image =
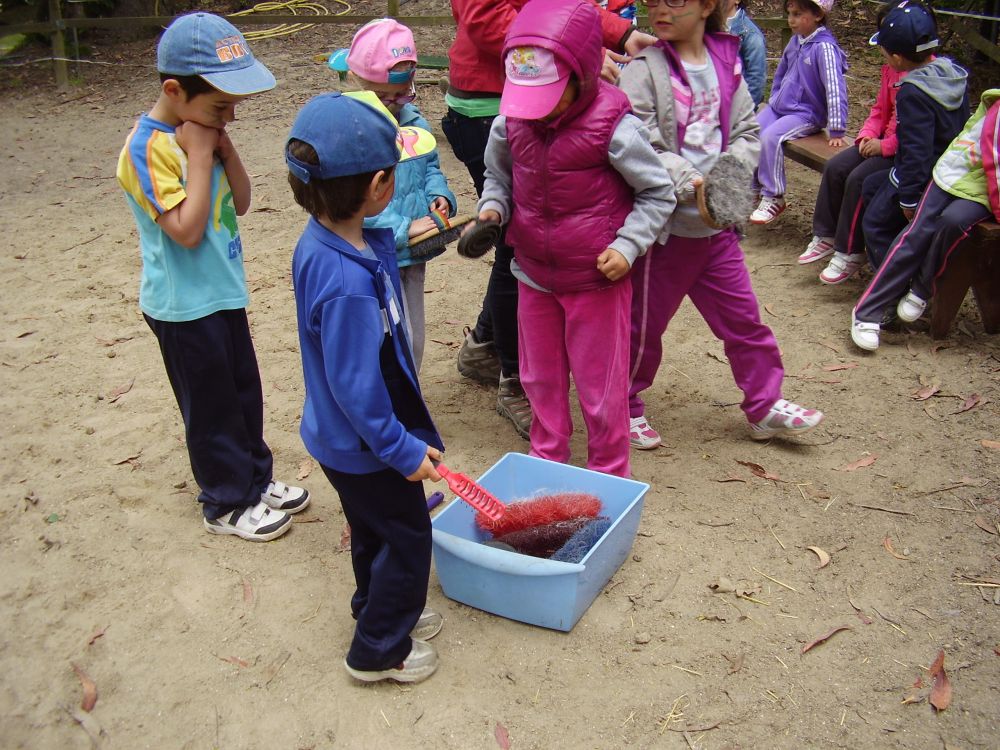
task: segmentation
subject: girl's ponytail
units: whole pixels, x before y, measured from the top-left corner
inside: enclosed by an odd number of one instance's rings
[[[715,0],[716,4],[711,14],[706,18],[705,25],[705,33],[710,33],[725,32],[727,29],[727,21],[725,8],[722,0]],[[702,0],[703,4],[707,0]]]

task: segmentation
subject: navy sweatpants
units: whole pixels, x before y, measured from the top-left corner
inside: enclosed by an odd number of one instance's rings
[[[514,255],[513,248],[505,243],[505,230],[496,245],[494,262],[491,268],[487,289],[474,331],[476,340],[480,342],[492,341],[496,348],[502,372],[505,377],[519,374],[517,321],[518,283],[509,268]],[[449,108],[442,121],[442,129],[457,158],[465,165],[474,183],[477,195],[481,196],[485,181],[485,154],[493,117],[471,118]]]
[[[889,181],[889,169],[870,174],[862,183],[862,197],[865,207],[862,225],[869,260],[873,268],[879,268],[886,256],[893,241],[908,222],[899,205],[898,189]]]
[[[353,669],[376,672],[402,663],[411,650],[410,632],[416,624],[426,602],[432,550],[431,525],[422,483],[409,481],[395,470],[389,469],[367,474],[349,474],[322,465],[325,474],[338,493],[351,531],[351,552],[356,588],[351,603],[352,614],[357,621],[355,632],[346,660]]]
[[[860,321],[881,323],[885,309],[899,300],[909,288],[922,299],[929,300],[933,294],[933,281],[943,269],[951,252],[968,234],[970,228],[990,215],[989,209],[978,203],[955,197],[931,182],[921,199],[912,222],[898,235],[855,308],[855,316]]]
[[[848,254],[863,253],[865,244],[862,228],[862,218],[864,214],[864,202],[862,198],[862,189],[864,181],[869,175],[891,169],[892,160],[879,156],[865,158],[861,155],[857,146],[853,146],[832,157],[825,165],[815,207],[813,222],[813,235],[820,237],[834,238],[834,249],[838,252]]]
[[[176,322],[159,321],[144,315],[145,320],[157,337],[167,374],[183,417],[187,447],[194,477],[201,491],[198,498],[208,519],[216,519],[238,508],[256,504],[272,478],[273,455],[263,439],[263,401],[258,366],[245,309],[218,311],[194,321]]]

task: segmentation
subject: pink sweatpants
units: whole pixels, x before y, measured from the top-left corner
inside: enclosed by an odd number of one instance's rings
[[[569,401],[570,374],[575,384],[588,434],[588,453],[587,468],[622,477],[630,477],[628,426],[628,380],[630,311],[632,288],[627,278],[604,289],[566,293],[544,293],[519,282],[518,319],[520,378],[534,413],[530,435],[531,455],[564,463],[570,458],[570,440],[573,430]]]
[[[781,398],[783,371],[779,349],[772,332],[761,320],[758,305],[736,233],[731,229],[707,238],[670,237],[665,245],[654,244],[645,255],[638,258],[631,272],[633,291],[631,331],[630,412],[631,417],[643,416],[645,407],[639,394],[652,384],[662,358],[662,336],[684,297],[688,296],[724,347],[736,383],[744,393],[742,409],[752,424],[765,418],[773,404]]]

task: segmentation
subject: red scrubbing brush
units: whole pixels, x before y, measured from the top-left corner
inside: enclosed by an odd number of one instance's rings
[[[446,482],[449,488],[461,499],[477,510],[477,523],[480,516],[491,522],[498,522],[504,517],[507,506],[497,498],[467,476],[461,473],[452,471],[442,463],[438,463],[436,467],[439,474]]]
[[[499,518],[481,512],[476,514],[476,523],[481,529],[491,532],[495,538],[523,529],[551,524],[556,522],[584,516],[589,517],[596,517],[601,509],[601,501],[595,496],[583,493],[558,493],[506,505],[505,511]]]

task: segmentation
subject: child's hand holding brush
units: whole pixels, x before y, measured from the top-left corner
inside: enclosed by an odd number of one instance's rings
[[[405,478],[412,482],[418,482],[426,479],[435,482],[440,481],[442,477],[438,472],[434,462],[441,462],[442,454],[438,449],[428,445],[426,452],[421,464],[415,472]]]

